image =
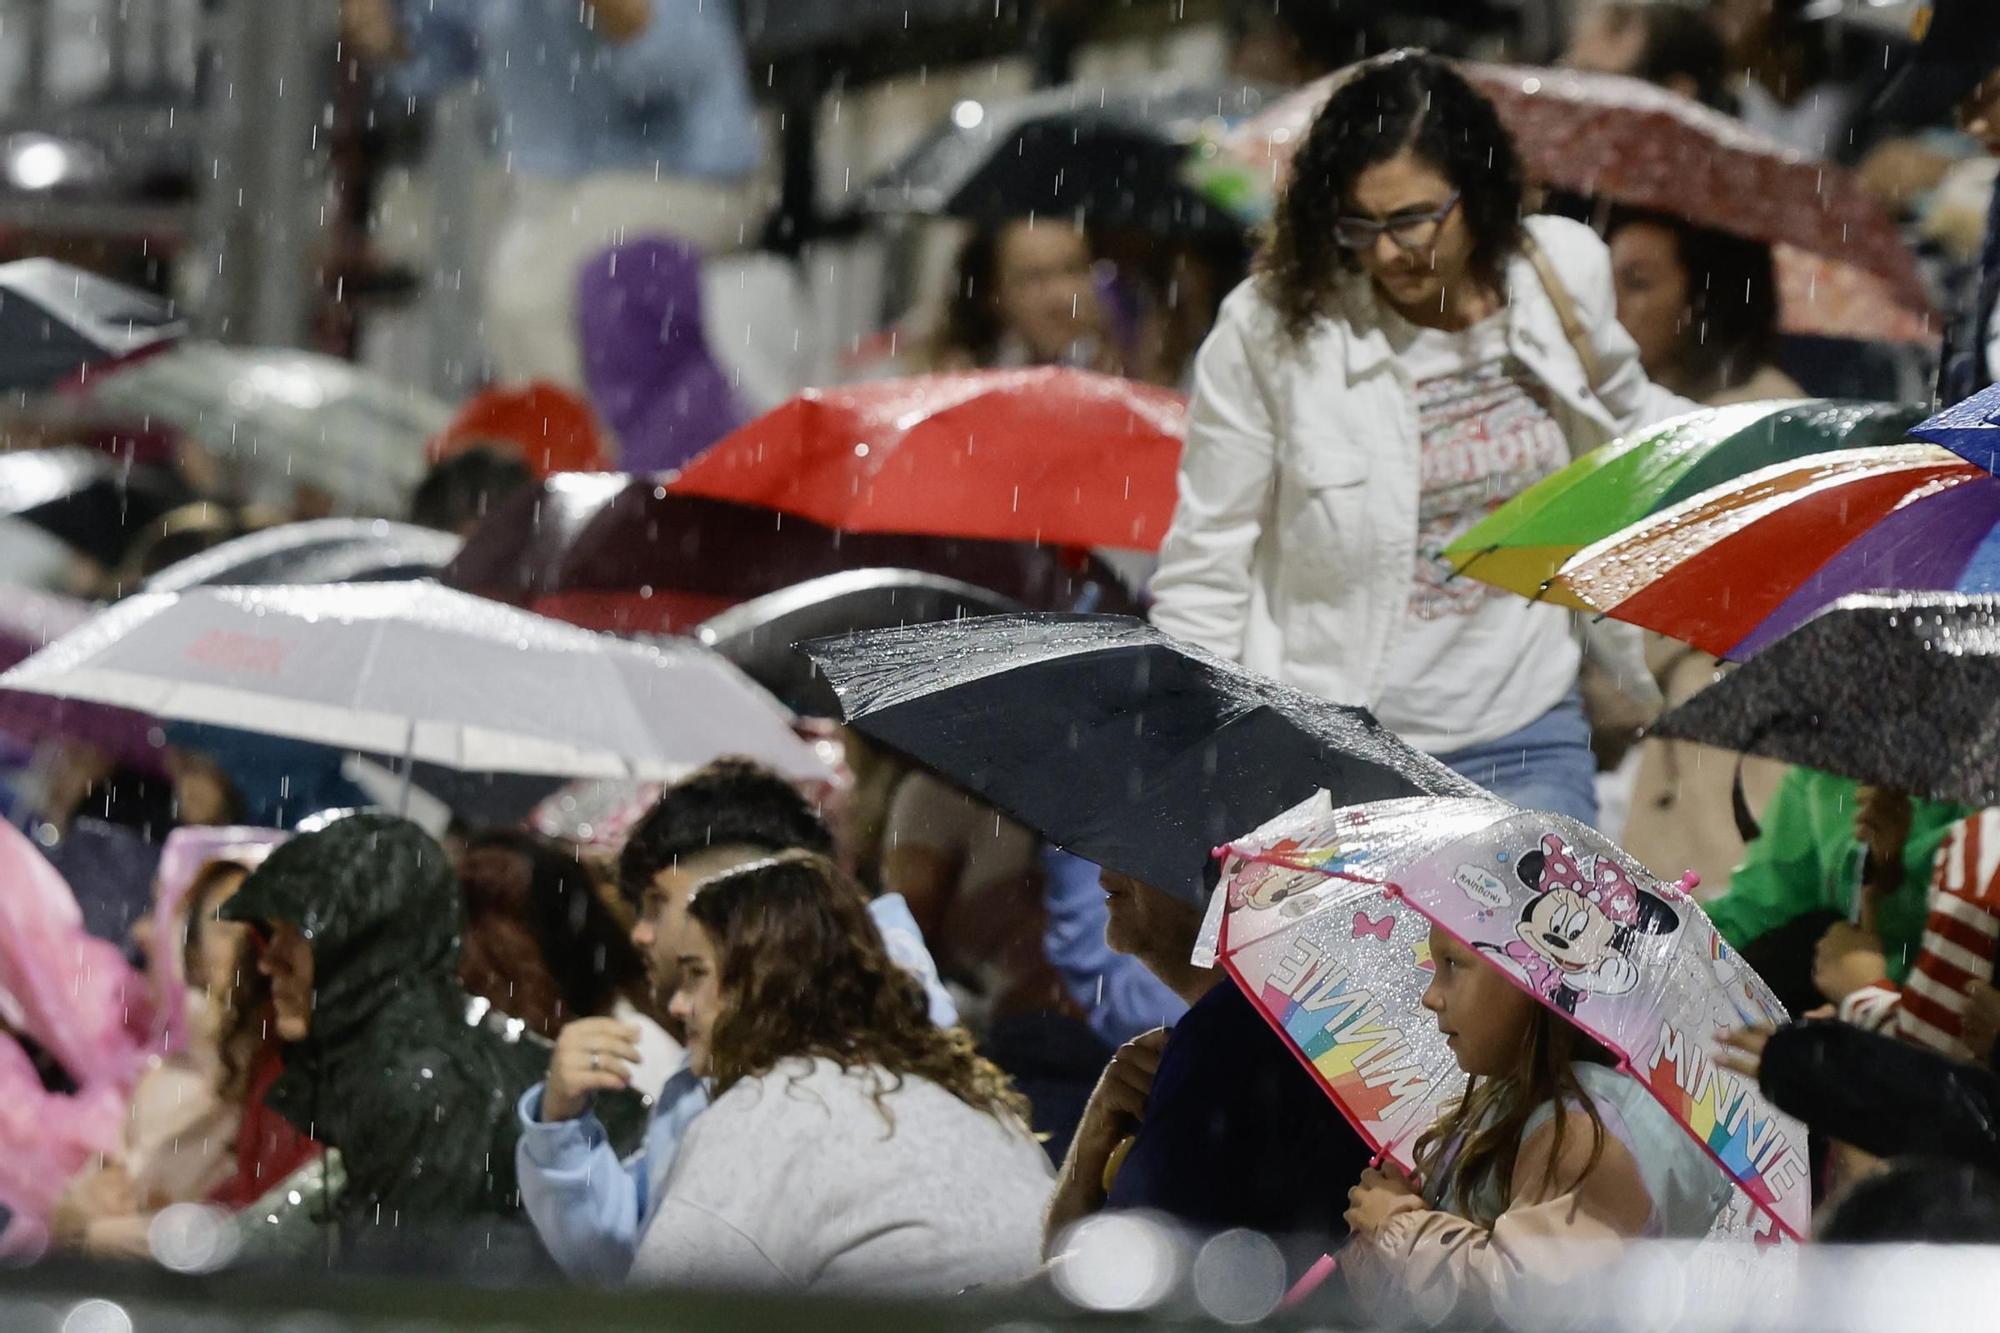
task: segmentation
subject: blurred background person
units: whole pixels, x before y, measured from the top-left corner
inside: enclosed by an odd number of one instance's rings
[[[427,97],[459,81],[474,80],[493,102],[511,189],[510,217],[491,255],[486,338],[503,379],[545,378],[578,389],[585,384],[577,340],[576,282],[583,265],[628,230],[672,233],[709,254],[741,247],[754,205],[748,184],[762,153],[733,3],[728,0],[589,0],[577,7],[524,0],[343,0],[345,31],[361,56],[389,68],[393,85],[407,97]]]
[[[1779,334],[1779,290],[1770,245],[1697,225],[1664,214],[1615,211],[1607,229],[1618,318],[1638,347],[1642,366],[1653,383],[1706,406],[1771,398],[1799,397],[1804,391],[1776,365]]]
[[[459,976],[469,993],[485,998],[539,1036],[553,1040],[563,1025],[577,1018],[607,1016],[644,994],[643,967],[626,931],[603,899],[589,869],[578,855],[525,832],[497,828],[472,835],[459,859],[459,881],[467,912]],[[662,1082],[668,1071],[655,1065]]]
[[[959,248],[951,293],[925,356],[928,369],[942,371],[1061,364],[1120,375],[1126,364],[1095,276],[1090,239],[1080,228],[1062,221],[1021,219],[977,226]]]
[[[1720,29],[1711,17],[1695,7],[1670,0],[1604,0],[1584,8],[1560,62],[1573,69],[1638,77],[1733,115],[1738,105],[1728,86],[1728,59]]]

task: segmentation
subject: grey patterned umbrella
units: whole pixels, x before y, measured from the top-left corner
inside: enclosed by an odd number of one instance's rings
[[[1934,799],[1982,806],[2000,803],[2000,596],[1941,593],[1866,593],[1842,599],[1661,719],[1654,734],[1776,758]]]

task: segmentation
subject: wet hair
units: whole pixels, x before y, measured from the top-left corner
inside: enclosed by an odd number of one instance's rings
[[[1637,210],[1614,211],[1606,228],[1607,240],[1624,227],[1642,222],[1667,229],[1675,239],[1676,254],[1685,274],[1691,318],[1682,333],[1676,357],[1690,396],[1700,398],[1740,385],[1777,357],[1781,298],[1772,250],[1768,243],[1692,224],[1669,215]]]
[[[468,989],[544,1036],[552,1036],[569,1020],[609,1014],[621,996],[640,990],[644,964],[586,866],[574,853],[524,831],[497,829],[471,836],[461,861],[459,883],[467,914],[459,977]]]
[[[1728,54],[1719,30],[1709,16],[1688,6],[1644,0],[1614,0],[1599,11],[1621,32],[1634,22],[1644,27],[1645,39],[1634,76],[1661,86],[1676,78],[1684,78],[1693,85],[1692,97],[1699,102],[1732,115],[1736,113],[1736,100],[1728,90]]]
[[[411,521],[421,526],[454,533],[481,520],[509,496],[533,483],[534,475],[526,463],[512,451],[479,444],[434,464],[417,489],[411,505]]]
[[[718,959],[721,1004],[710,1039],[710,1060],[717,1098],[739,1081],[761,1077],[792,1058],[825,1058],[851,1071],[873,1071],[875,1104],[889,1118],[884,1099],[910,1077],[925,1078],[973,1108],[1027,1125],[1028,1105],[1003,1072],[975,1052],[969,1033],[932,1024],[923,983],[891,960],[859,886],[822,855],[789,852],[706,880],[689,902],[688,916],[707,933]]]
[[[1424,52],[1400,51],[1356,65],[1315,118],[1292,164],[1291,183],[1277,206],[1272,234],[1256,262],[1262,288],[1292,339],[1302,341],[1340,283],[1360,269],[1358,260],[1335,242],[1335,220],[1350,209],[1352,189],[1364,171],[1408,151],[1443,175],[1459,193],[1459,207],[1472,238],[1471,270],[1482,279],[1499,285],[1507,261],[1521,244],[1525,189],[1520,157],[1492,104],[1446,63]]]
[[[650,811],[634,826],[618,858],[618,886],[635,909],[656,876],[686,859],[716,848],[739,847],[770,854],[796,849],[830,857],[835,846],[831,832],[804,797],[784,778],[754,761],[726,757],[713,762],[665,790]]]
[[[1860,1179],[1828,1206],[1815,1239],[1830,1244],[1915,1243],[2000,1245],[2000,1178],[1983,1169],[1964,1163],[1922,1158],[1900,1158],[1879,1172]]]
[[[185,894],[183,913],[179,923],[182,975],[187,982],[194,983],[201,975],[201,947],[204,924],[214,924],[216,898],[230,877],[247,878],[250,868],[236,861],[219,859],[210,861],[200,868]]]
[[[997,302],[1000,239],[1006,224],[982,223],[975,227],[959,248],[954,268],[954,287],[945,308],[943,321],[931,348],[932,359],[940,364],[952,357],[964,357],[975,366],[989,366],[996,357],[1003,332]]]
[[[217,1011],[216,1038],[220,1076],[217,1083],[217,1097],[229,1106],[246,1102],[257,1057],[272,1040],[271,982],[257,970],[254,941],[246,931],[236,947],[231,984],[223,995],[204,992],[205,1000]],[[202,922],[213,923],[218,893],[231,874],[248,877],[250,867],[220,858],[202,867],[187,892],[182,926],[183,976],[191,980],[197,976]]]
[[[1588,1162],[1575,1179],[1557,1179],[1569,1130],[1565,1114],[1551,1119],[1553,1140],[1542,1188],[1552,1194],[1567,1190],[1597,1167],[1604,1151],[1606,1130],[1599,1112],[1581,1085],[1574,1068],[1576,1062],[1616,1065],[1616,1058],[1597,1042],[1546,1008],[1538,1005],[1513,1070],[1502,1076],[1469,1079],[1464,1095],[1415,1142],[1415,1161],[1419,1174],[1428,1180],[1448,1180],[1447,1191],[1438,1206],[1489,1228],[1497,1220],[1478,1205],[1489,1182],[1495,1183],[1504,1208],[1529,1120],[1544,1104],[1582,1110],[1588,1118],[1592,1143]]]

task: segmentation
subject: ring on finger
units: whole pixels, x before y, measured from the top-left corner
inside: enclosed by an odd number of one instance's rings
[[[592,1071],[597,1071],[600,1067],[600,1052],[593,1050],[590,1054],[589,1066]]]

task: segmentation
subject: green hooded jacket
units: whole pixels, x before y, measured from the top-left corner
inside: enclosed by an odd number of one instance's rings
[[[304,1132],[341,1154],[347,1178],[332,1209],[348,1258],[380,1239],[417,1249],[416,1236],[519,1212],[515,1167],[516,1101],[546,1071],[547,1049],[468,1021],[468,996],[457,979],[463,916],[459,887],[442,847],[409,821],[378,814],[356,814],[293,840],[272,854],[221,911],[229,920],[291,923],[306,937],[314,959],[314,1006],[308,1039],[285,1047],[285,1071],[268,1093],[268,1103]]]
[[[1763,812],[1761,836],[1747,846],[1743,863],[1735,869],[1726,892],[1703,906],[1722,936],[1740,950],[1755,938],[1817,908],[1852,913],[1866,851],[1853,835],[1859,784],[1850,779],[1797,766],[1786,774]],[[1925,924],[1935,855],[1950,827],[1973,812],[1966,806],[1913,798],[1910,834],[1904,847],[1902,887],[1876,904],[1877,920],[1890,979],[1900,983],[1914,960]]]

